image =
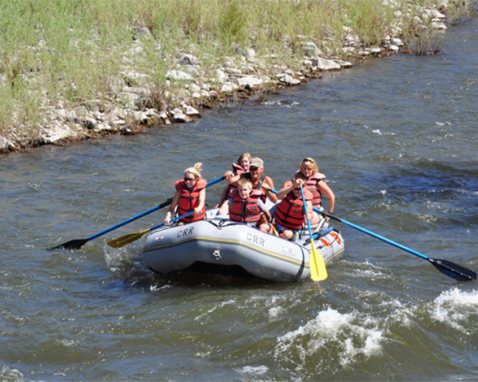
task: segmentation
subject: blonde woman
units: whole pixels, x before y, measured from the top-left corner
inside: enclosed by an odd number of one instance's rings
[[[177,225],[182,225],[188,223],[205,219],[206,207],[205,203],[206,199],[206,189],[207,181],[201,177],[202,163],[198,162],[193,167],[185,168],[183,179],[178,179],[175,184],[176,191],[173,197],[170,207],[165,216],[164,221],[165,225],[171,223],[171,217],[174,212],[177,212],[177,215],[183,215],[191,211],[195,211],[193,214],[180,220]]]
[[[294,175],[294,180],[301,179],[305,181],[305,188],[311,192],[313,197],[312,200],[313,207],[317,207],[319,208],[323,207],[323,199],[326,198],[328,202],[327,212],[333,213],[335,206],[335,196],[333,191],[327,184],[325,175],[321,173],[315,160],[310,157],[306,157],[301,162],[299,168]],[[293,181],[289,181],[284,184],[284,188],[276,195],[281,200],[294,186]],[[321,217],[314,211],[311,224],[315,225],[319,223]]]

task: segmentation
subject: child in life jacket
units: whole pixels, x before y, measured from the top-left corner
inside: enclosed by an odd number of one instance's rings
[[[304,185],[305,181],[302,179],[297,179],[292,182],[290,181],[285,183],[283,188],[276,194],[282,198],[280,203],[276,205],[274,217],[276,230],[280,237],[289,240],[293,239],[296,233],[302,229],[306,217],[304,210],[304,206],[300,187]],[[308,215],[307,214],[307,219],[312,220],[312,200],[314,195],[304,187],[303,191],[305,196]]]
[[[219,215],[227,215],[228,213],[231,221],[247,223],[247,225],[259,228],[263,232],[269,233],[270,227],[268,223],[271,219],[270,214],[265,205],[260,199],[260,194],[253,190],[251,181],[245,178],[238,180],[237,187],[232,190],[230,197],[227,203],[224,203],[219,210]]]
[[[245,152],[240,155],[235,163],[232,163],[232,170],[227,170],[224,175],[228,184],[224,189],[222,193],[221,198],[216,207],[220,208],[227,199],[231,188],[231,183],[236,183],[240,178],[244,174],[249,173],[249,169],[252,157],[251,153]]]
[[[184,170],[184,175],[183,179],[178,179],[175,184],[176,191],[172,199],[172,202],[169,209],[166,214],[163,222],[168,225],[171,221],[171,217],[174,212],[177,212],[177,215],[182,215],[194,210],[193,214],[180,220],[177,225],[184,225],[184,224],[205,219],[206,209],[205,201],[206,199],[206,189],[207,181],[201,177],[202,163],[198,162],[195,165]]]

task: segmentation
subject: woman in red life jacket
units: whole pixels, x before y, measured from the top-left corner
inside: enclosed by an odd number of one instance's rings
[[[183,215],[190,211],[194,210],[193,214],[180,220],[177,225],[182,225],[186,223],[202,220],[205,218],[206,207],[205,203],[206,195],[206,189],[207,181],[201,177],[202,163],[198,162],[192,167],[185,169],[183,179],[178,179],[175,184],[176,191],[172,199],[172,202],[169,209],[166,214],[164,221],[165,224],[169,224],[171,220],[171,215],[176,211],[178,215]]]
[[[230,184],[235,183],[239,180],[241,175],[249,172],[249,168],[252,157],[250,153],[246,152],[240,155],[235,163],[232,164],[232,170],[225,171],[224,175],[228,184],[224,189],[222,193],[221,198],[219,202],[216,206],[217,208],[221,207],[226,200],[228,196],[230,189]]]
[[[296,232],[301,230],[305,220],[305,216],[302,195],[300,187],[304,185],[305,181],[302,179],[297,179],[292,182],[290,181],[285,183],[283,188],[279,191],[277,195],[284,195],[280,203],[276,207],[274,216],[275,222],[275,226],[280,237],[289,240],[293,238]],[[304,188],[304,194],[306,202],[308,214],[307,219],[312,220],[312,204],[313,194],[306,188]]]
[[[328,205],[327,212],[333,213],[335,206],[335,196],[333,191],[327,184],[325,175],[319,172],[319,167],[313,158],[307,157],[301,161],[298,171],[294,175],[294,179],[303,179],[305,182],[305,186],[313,195],[312,203],[314,207],[320,208],[322,207],[324,196],[328,201]],[[318,224],[321,219],[320,215],[314,211],[313,216],[311,220],[311,224],[314,225]],[[279,192],[276,196],[280,199],[285,196]],[[290,184],[286,182],[285,186]]]
[[[270,221],[270,216],[269,212],[260,198],[260,194],[253,189],[251,181],[244,178],[238,181],[236,187],[232,191],[228,201],[222,205],[219,211],[219,215],[225,215],[229,214],[230,221],[242,222],[250,226],[257,227],[263,232],[269,233],[270,227],[266,220]]]

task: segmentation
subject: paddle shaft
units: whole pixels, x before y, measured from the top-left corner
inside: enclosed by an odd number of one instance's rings
[[[167,206],[171,204],[173,198],[169,198],[168,200],[162,203],[157,206],[143,212],[112,226],[104,230],[92,235],[87,238],[89,240],[96,238],[112,231],[118,228],[138,219],[158,210]],[[207,183],[206,187],[213,185],[226,178],[223,176]]]
[[[478,277],[476,272],[466,268],[447,260],[437,259],[431,258],[426,255],[387,238],[371,231],[332,214],[321,209],[314,207],[314,211],[324,215],[349,226],[357,230],[405,251],[420,258],[428,261],[441,272],[446,275],[460,281],[476,280]]]
[[[314,211],[315,211],[328,217],[332,218],[332,219],[345,224],[368,235],[378,239],[396,247],[412,254],[425,260],[429,260],[429,257],[421,253],[389,239],[362,227],[357,225],[342,218],[340,218],[330,213],[316,207],[314,207]]]
[[[87,240],[91,240],[110,232],[127,224],[158,210],[167,206],[171,204],[173,198],[169,198],[169,199],[162,203],[157,206],[154,207],[134,216],[114,225],[106,229],[94,234],[87,237]]]
[[[91,235],[84,239],[77,239],[69,241],[54,247],[48,248],[48,250],[53,250],[62,248],[73,249],[78,249],[82,246],[87,242],[91,240],[101,236],[127,224],[138,219],[169,205],[172,203],[172,198],[170,198],[157,206],[156,206],[136,215],[103,230]],[[221,177],[207,183],[206,187],[211,186],[225,179],[225,175]]]

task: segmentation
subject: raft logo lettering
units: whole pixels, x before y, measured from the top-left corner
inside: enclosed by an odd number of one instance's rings
[[[181,238],[192,234],[194,231],[194,227],[190,227],[180,231],[177,234],[177,238]]]
[[[265,239],[253,234],[249,232],[248,232],[246,236],[247,241],[252,242],[252,243],[260,246],[265,247]]]

